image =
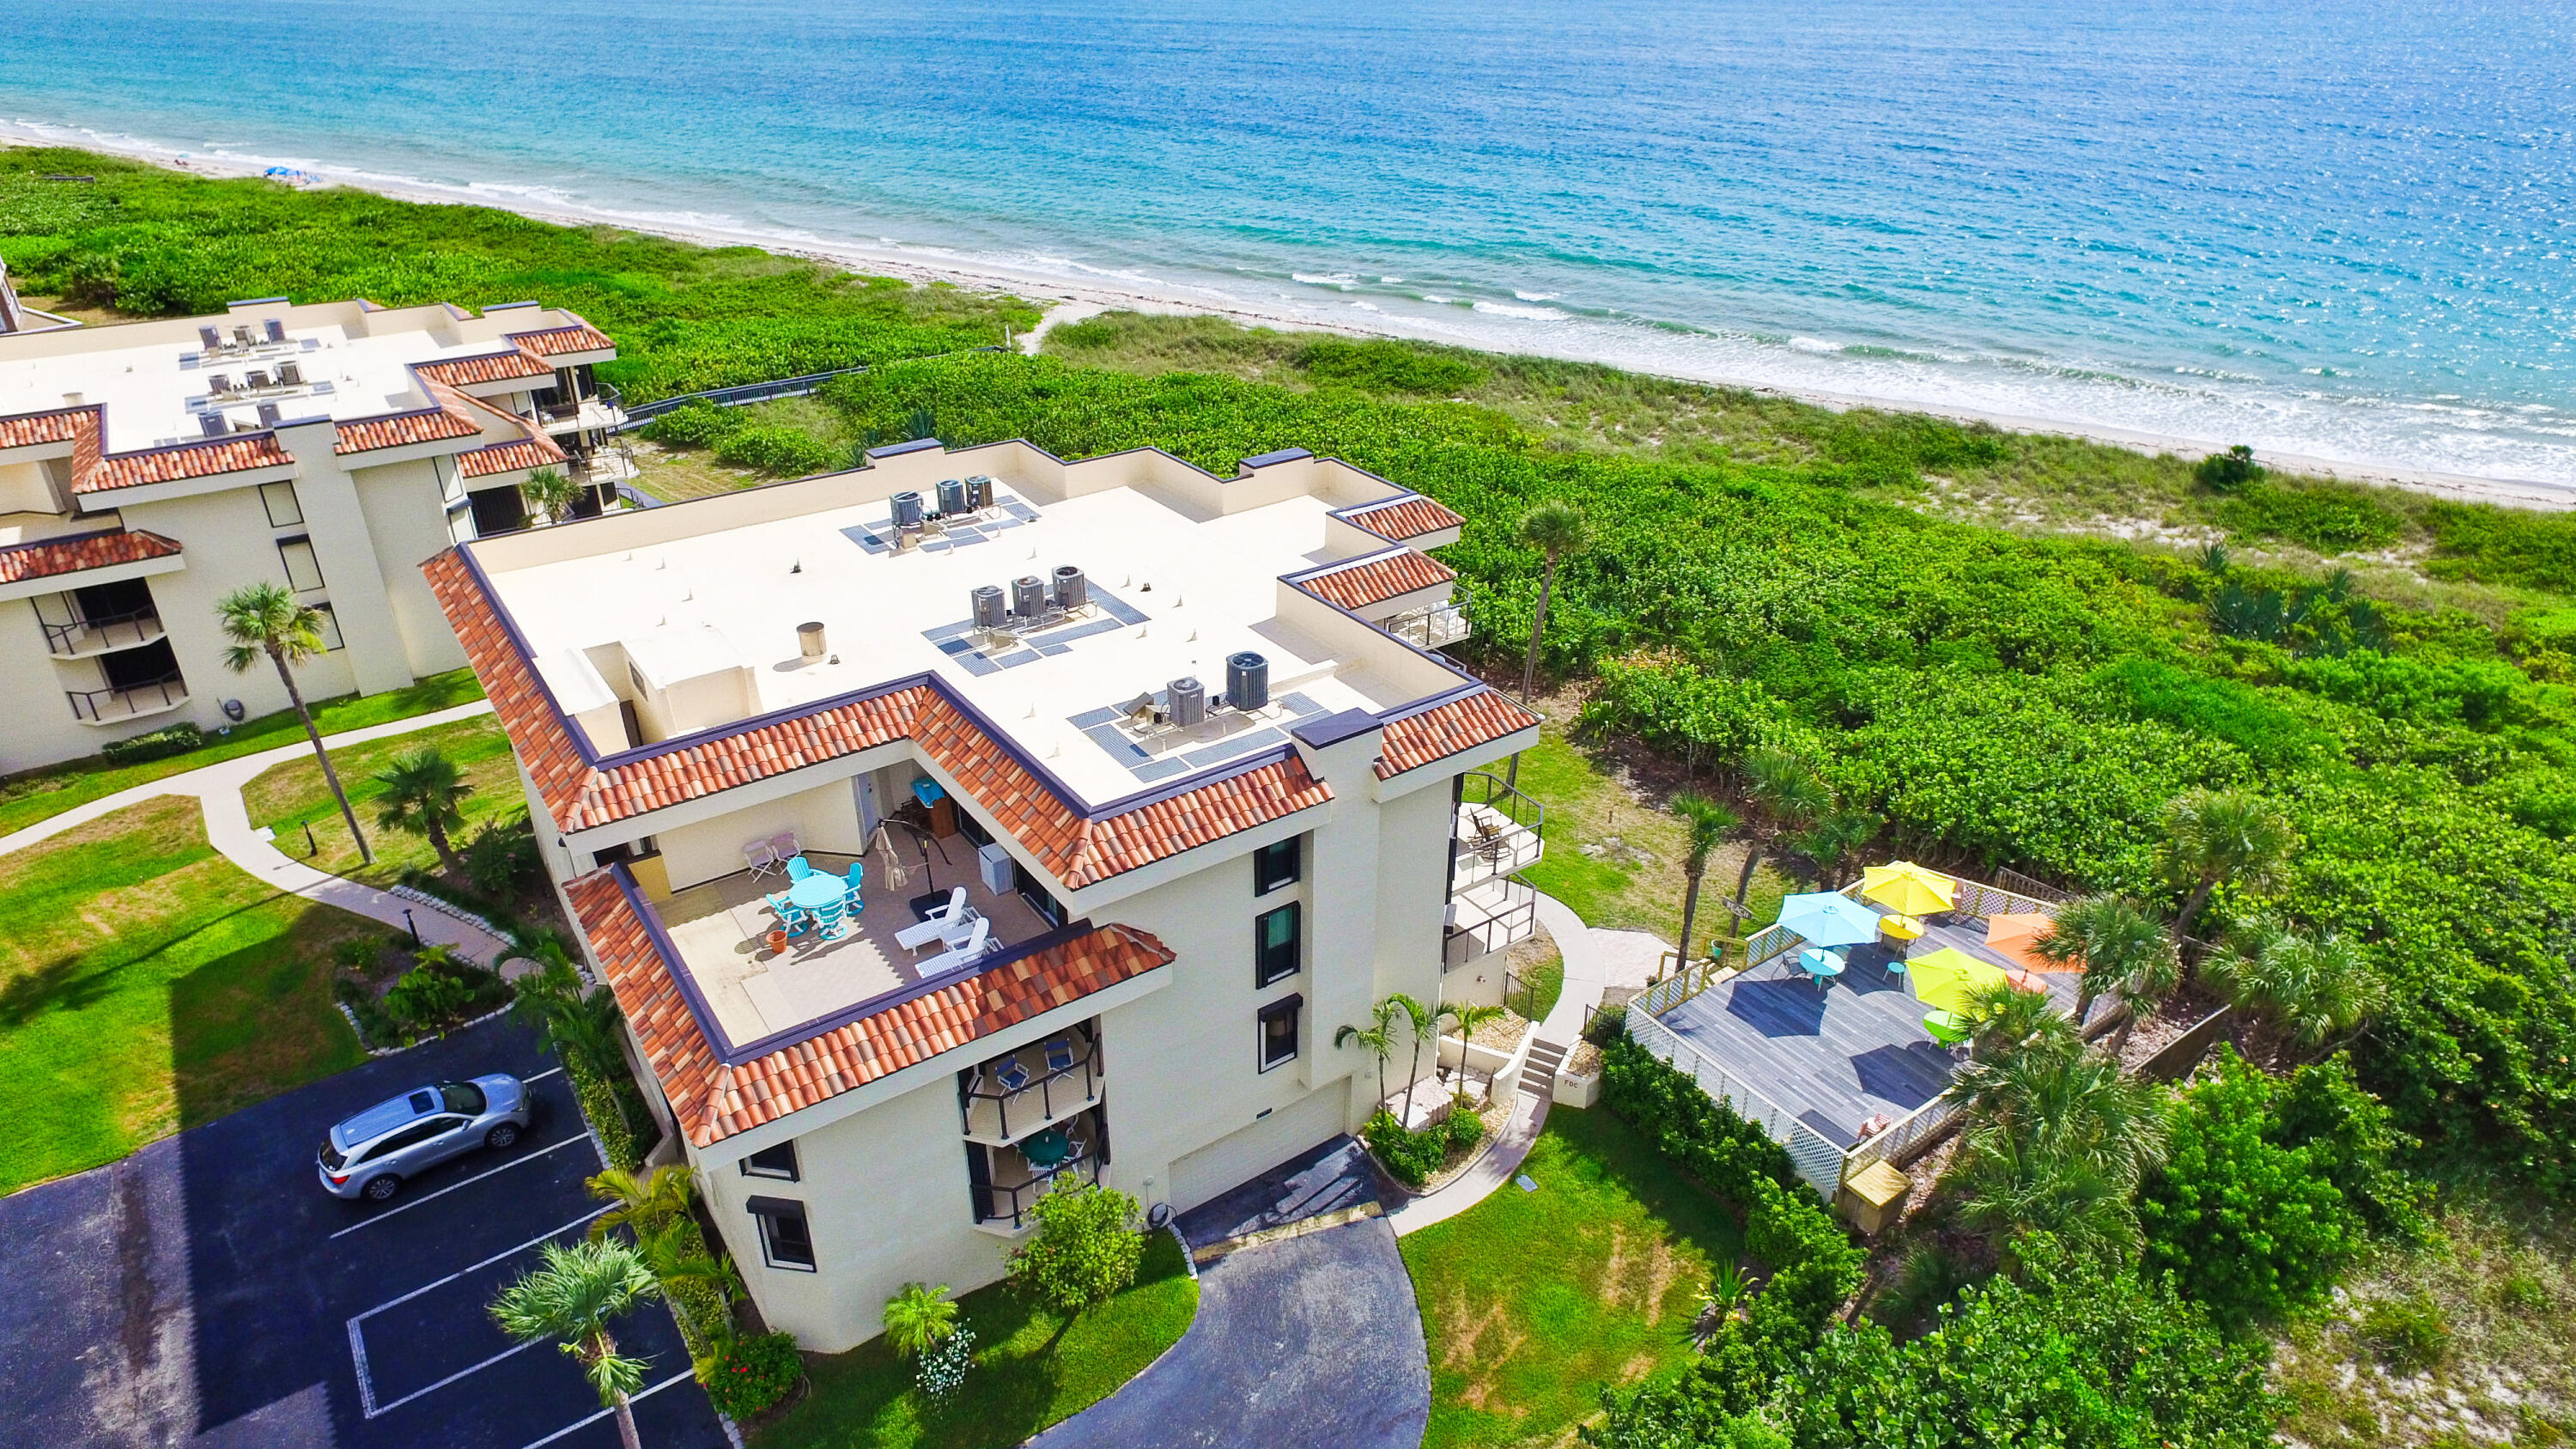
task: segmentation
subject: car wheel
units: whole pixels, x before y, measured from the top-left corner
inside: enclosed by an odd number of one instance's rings
[[[391,1199],[400,1188],[400,1178],[391,1174],[384,1174],[369,1180],[363,1190],[363,1196],[370,1201],[381,1202]]]
[[[493,1126],[487,1133],[484,1140],[487,1147],[497,1149],[506,1148],[514,1144],[521,1136],[521,1129],[516,1123],[504,1122]]]

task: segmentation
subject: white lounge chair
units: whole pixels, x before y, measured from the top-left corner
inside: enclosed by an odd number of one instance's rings
[[[933,911],[927,919],[897,931],[896,944],[915,952],[935,940],[943,940],[946,928],[953,922],[962,921],[966,912],[967,889],[961,885],[952,889],[946,906]]]
[[[967,940],[922,963],[918,969],[921,976],[927,978],[962,968],[977,960],[988,949],[990,920],[979,916],[974,922]]]

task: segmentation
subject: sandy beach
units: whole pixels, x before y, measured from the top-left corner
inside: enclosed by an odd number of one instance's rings
[[[320,168],[310,173],[320,185],[343,185],[414,203],[489,206],[550,223],[577,226],[605,225],[713,247],[748,246],[870,274],[1008,293],[1047,304],[1046,321],[1022,345],[1028,348],[1056,324],[1109,310],[1224,316],[1254,326],[1444,341],[1394,324],[1371,325],[1373,315],[1328,319],[1079,280],[927,248],[784,242],[776,236],[540,204],[456,188],[399,184],[373,175],[344,175]],[[2194,459],[2229,446],[2225,440],[2129,430],[2092,423],[1782,386],[1754,377],[1659,372],[1677,380],[1737,388],[1835,409],[1874,408],[1980,422],[2013,432],[2074,437],[2154,454],[2167,453]],[[2390,485],[2451,499],[2557,511],[2576,510],[2576,483],[2491,478],[2309,456],[2265,449],[2257,456],[2273,469],[2354,482]],[[0,144],[80,147],[211,177],[259,176],[267,164],[180,152],[0,123]],[[1596,356],[1562,353],[1559,360],[1594,362],[1653,372]]]

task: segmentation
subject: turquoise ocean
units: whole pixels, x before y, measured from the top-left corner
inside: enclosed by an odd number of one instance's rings
[[[2350,463],[2576,484],[2576,5],[2505,0],[1659,0],[1389,0],[861,3],[857,0],[84,0],[0,1],[0,125],[81,143],[312,170],[336,180],[915,259],[1488,347],[1581,357],[1683,375],[2261,447]]]

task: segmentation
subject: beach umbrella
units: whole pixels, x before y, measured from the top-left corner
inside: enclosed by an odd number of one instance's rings
[[[1788,896],[1783,900],[1778,923],[1816,946],[1835,946],[1859,944],[1875,940],[1879,931],[1879,913],[1837,892],[1818,892]]]
[[[2053,916],[2036,912],[1999,914],[1988,918],[1986,942],[1990,949],[2034,972],[2049,973],[2080,973],[2084,968],[2080,960],[2059,964],[2039,954],[2034,944],[2053,930]]]
[[[1950,909],[1954,901],[1956,884],[1950,877],[1909,862],[1900,861],[1886,866],[1872,866],[1865,869],[1862,895],[1867,899],[1904,915],[1915,916]]]
[[[2012,979],[2003,969],[1977,960],[1954,948],[1945,948],[1907,961],[1905,970],[1916,997],[1928,1006],[1964,1016],[1971,993]]]

